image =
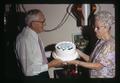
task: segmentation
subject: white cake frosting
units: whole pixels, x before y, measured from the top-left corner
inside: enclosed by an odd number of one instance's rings
[[[76,47],[74,43],[66,41],[62,41],[64,42],[59,42],[58,45],[57,43],[55,47],[56,51],[53,55],[54,58],[60,59],[64,61],[68,61],[73,60],[77,58],[78,58],[78,53],[76,51]]]

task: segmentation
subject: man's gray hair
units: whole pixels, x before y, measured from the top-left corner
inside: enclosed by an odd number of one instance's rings
[[[36,9],[31,9],[33,10],[28,11],[27,15],[25,19],[26,24],[29,25],[30,25],[31,22],[34,21],[38,20],[39,18],[38,14],[44,15],[43,14],[40,10]]]
[[[115,20],[111,13],[107,11],[100,11],[98,12],[97,12],[95,16],[97,19],[98,20],[105,24],[105,26],[108,26],[106,27],[111,28],[112,24],[114,24]]]

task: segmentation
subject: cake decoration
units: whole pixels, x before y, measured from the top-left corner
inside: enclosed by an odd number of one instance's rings
[[[77,51],[76,52],[76,47],[74,43],[67,41],[64,41],[57,43],[55,47],[55,51],[56,50],[53,54],[53,58],[58,59],[60,59],[64,61],[68,61],[73,60],[79,57]]]

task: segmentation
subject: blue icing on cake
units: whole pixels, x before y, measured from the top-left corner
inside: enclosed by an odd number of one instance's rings
[[[73,48],[74,47],[70,44],[72,43],[62,43],[56,48],[64,50],[69,50]]]

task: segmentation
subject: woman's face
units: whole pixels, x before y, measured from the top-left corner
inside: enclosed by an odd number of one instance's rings
[[[102,39],[104,36],[106,32],[106,28],[104,24],[105,23],[100,22],[102,21],[96,20],[95,25],[95,29],[94,30],[98,39]]]

